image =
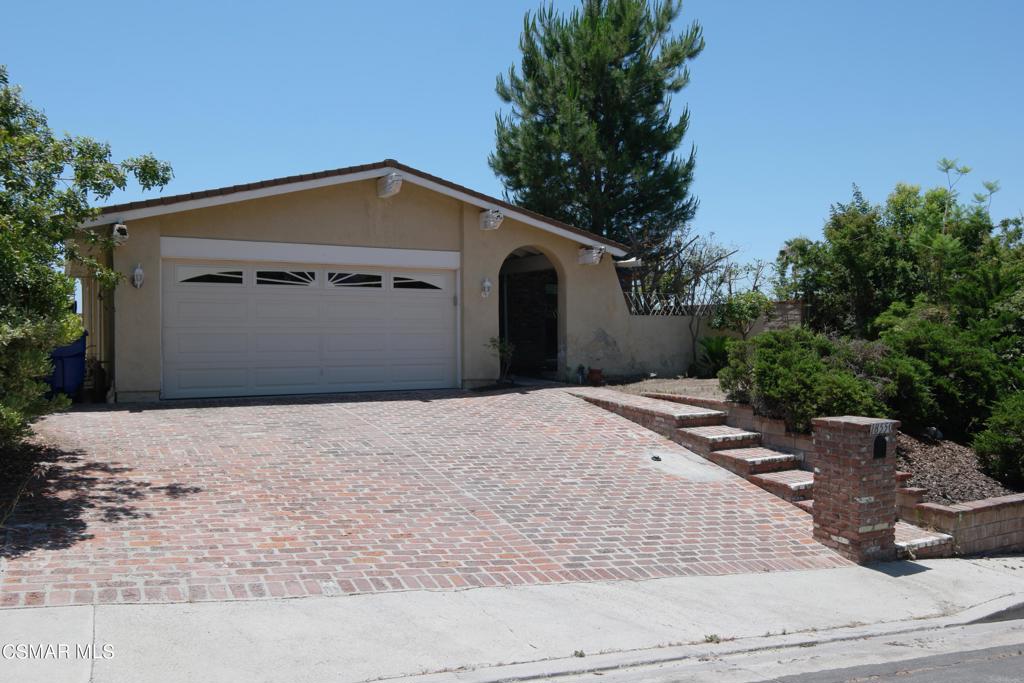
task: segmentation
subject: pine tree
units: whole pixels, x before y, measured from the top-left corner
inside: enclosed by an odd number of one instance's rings
[[[696,211],[699,201],[689,193],[695,165],[695,150],[683,158],[676,154],[688,128],[688,109],[673,119],[669,98],[683,89],[689,81],[688,63],[705,48],[700,24],[693,23],[682,34],[672,35],[672,25],[682,12],[680,0],[650,4],[645,0],[586,0],[566,18],[549,5],[526,15],[520,42],[522,59],[519,71],[513,65],[506,76],[498,76],[496,92],[511,111],[496,116],[496,148],[488,160],[503,183],[509,201],[628,245],[632,253],[653,264],[665,257]]]

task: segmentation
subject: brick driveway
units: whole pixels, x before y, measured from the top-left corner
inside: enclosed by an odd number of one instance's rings
[[[246,599],[416,589],[437,589],[836,567],[845,562],[810,539],[810,515],[732,475],[720,481],[691,481],[651,466],[650,453],[680,448],[653,433],[556,388],[489,395],[443,392],[160,405],[156,407],[83,410],[49,417],[37,426],[40,437],[64,450],[46,485],[24,500],[8,522],[2,551],[0,604],[7,606]]]

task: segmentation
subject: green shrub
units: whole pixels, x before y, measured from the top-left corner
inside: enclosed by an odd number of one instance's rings
[[[889,416],[901,421],[901,426],[904,431],[920,433],[929,427],[940,426],[944,423],[938,403],[934,396],[934,378],[929,367],[922,361],[894,352],[883,344],[877,344],[886,350],[879,358],[869,360],[863,367],[864,372],[878,383],[879,397],[889,407]]]
[[[730,340],[726,337],[703,337],[700,341],[701,350],[696,369],[699,378],[714,378],[728,364],[728,347]]]
[[[976,435],[973,445],[982,466],[988,473],[1008,486],[1016,488],[1024,487],[1024,391],[1018,391],[995,404],[985,430]]]
[[[992,349],[998,344],[991,326],[981,325],[971,329],[960,328],[946,319],[941,311],[936,309],[925,311],[917,309],[882,332],[882,340],[898,355],[910,359],[904,365],[910,375],[917,373],[925,377],[934,401],[934,408],[919,411],[926,413],[931,410],[937,426],[949,436],[961,437],[974,432],[987,421],[992,405],[1007,392],[1021,387],[1024,380],[1021,369],[1005,361]]]
[[[880,399],[877,384],[857,374],[848,367],[849,354],[844,354],[839,343],[801,328],[787,330],[767,332],[747,342],[735,342],[730,345],[729,365],[719,374],[720,381],[730,400],[749,402],[757,414],[784,420],[790,431],[810,432],[811,420],[819,416],[848,414],[883,416],[888,411]]]
[[[889,416],[900,420],[907,431],[918,432],[933,426],[955,438],[972,434],[988,420],[992,406],[1001,397],[1024,386],[1024,373],[1019,365],[1008,361],[997,352],[1000,347],[999,327],[983,322],[965,330],[951,323],[941,308],[903,308],[879,317],[883,341],[833,339],[801,329],[766,333],[748,342],[734,342],[727,366],[718,376],[730,399],[751,404],[758,414],[786,419],[791,428],[805,430],[811,417],[839,413]]]
[[[57,320],[28,320],[21,316],[12,315],[10,310],[0,310],[0,386],[3,390],[0,394],[0,448],[12,445],[27,434],[29,422],[39,416],[66,406],[69,402],[63,394],[50,400],[45,397],[49,389],[44,380],[53,371],[49,354],[54,347],[71,342],[82,333],[78,318],[72,314]]]
[[[753,371],[753,362],[755,346],[755,340],[734,342],[728,346],[728,357],[726,365],[718,373],[720,387],[726,394],[728,400],[747,404],[751,403],[751,396],[754,382]]]
[[[869,382],[874,388],[876,398],[887,407],[889,416],[899,419],[907,431],[921,431],[927,427],[936,425],[939,416],[933,390],[934,379],[928,366],[921,361],[896,352],[882,342],[846,338],[831,340],[833,346],[830,364],[841,366],[856,376]]]

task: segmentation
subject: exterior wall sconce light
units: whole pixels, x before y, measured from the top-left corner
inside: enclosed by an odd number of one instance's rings
[[[145,276],[141,264],[136,264],[131,273],[131,284],[137,289],[141,288],[144,282]]]
[[[600,263],[601,259],[605,252],[605,247],[601,246],[590,246],[588,247],[580,247],[578,254],[578,263],[582,265],[595,265]]]
[[[379,178],[377,184],[377,193],[379,198],[388,198],[398,194],[401,189],[403,180],[402,175],[396,172],[392,172]]]
[[[497,209],[488,209],[490,210],[485,210],[480,213],[480,230],[497,230],[500,226],[504,218],[503,213]]]
[[[492,291],[493,285],[489,278],[485,277],[481,283],[481,298],[488,298]]]

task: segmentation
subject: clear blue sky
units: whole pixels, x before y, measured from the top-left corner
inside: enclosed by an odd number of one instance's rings
[[[173,164],[176,175],[168,194],[393,158],[490,194],[502,191],[485,160],[493,145],[494,78],[518,59],[517,43],[524,11],[538,7],[538,0],[337,2],[76,2],[17,2],[5,6],[1,59],[33,102],[47,111],[53,128],[110,141],[117,156],[150,151]],[[698,149],[695,191],[702,204],[694,226],[742,248],[744,256],[772,258],[783,240],[797,234],[818,235],[830,203],[848,198],[854,181],[875,201],[881,201],[896,181],[940,184],[934,163],[941,156],[955,157],[976,169],[962,186],[969,195],[986,179],[999,179],[1003,188],[992,204],[996,218],[1024,211],[1024,39],[1024,4],[1018,0],[824,2],[689,0],[682,20],[703,23],[708,47],[692,65],[692,83],[674,103],[692,109],[690,140]],[[135,190],[117,200],[139,198]]]

